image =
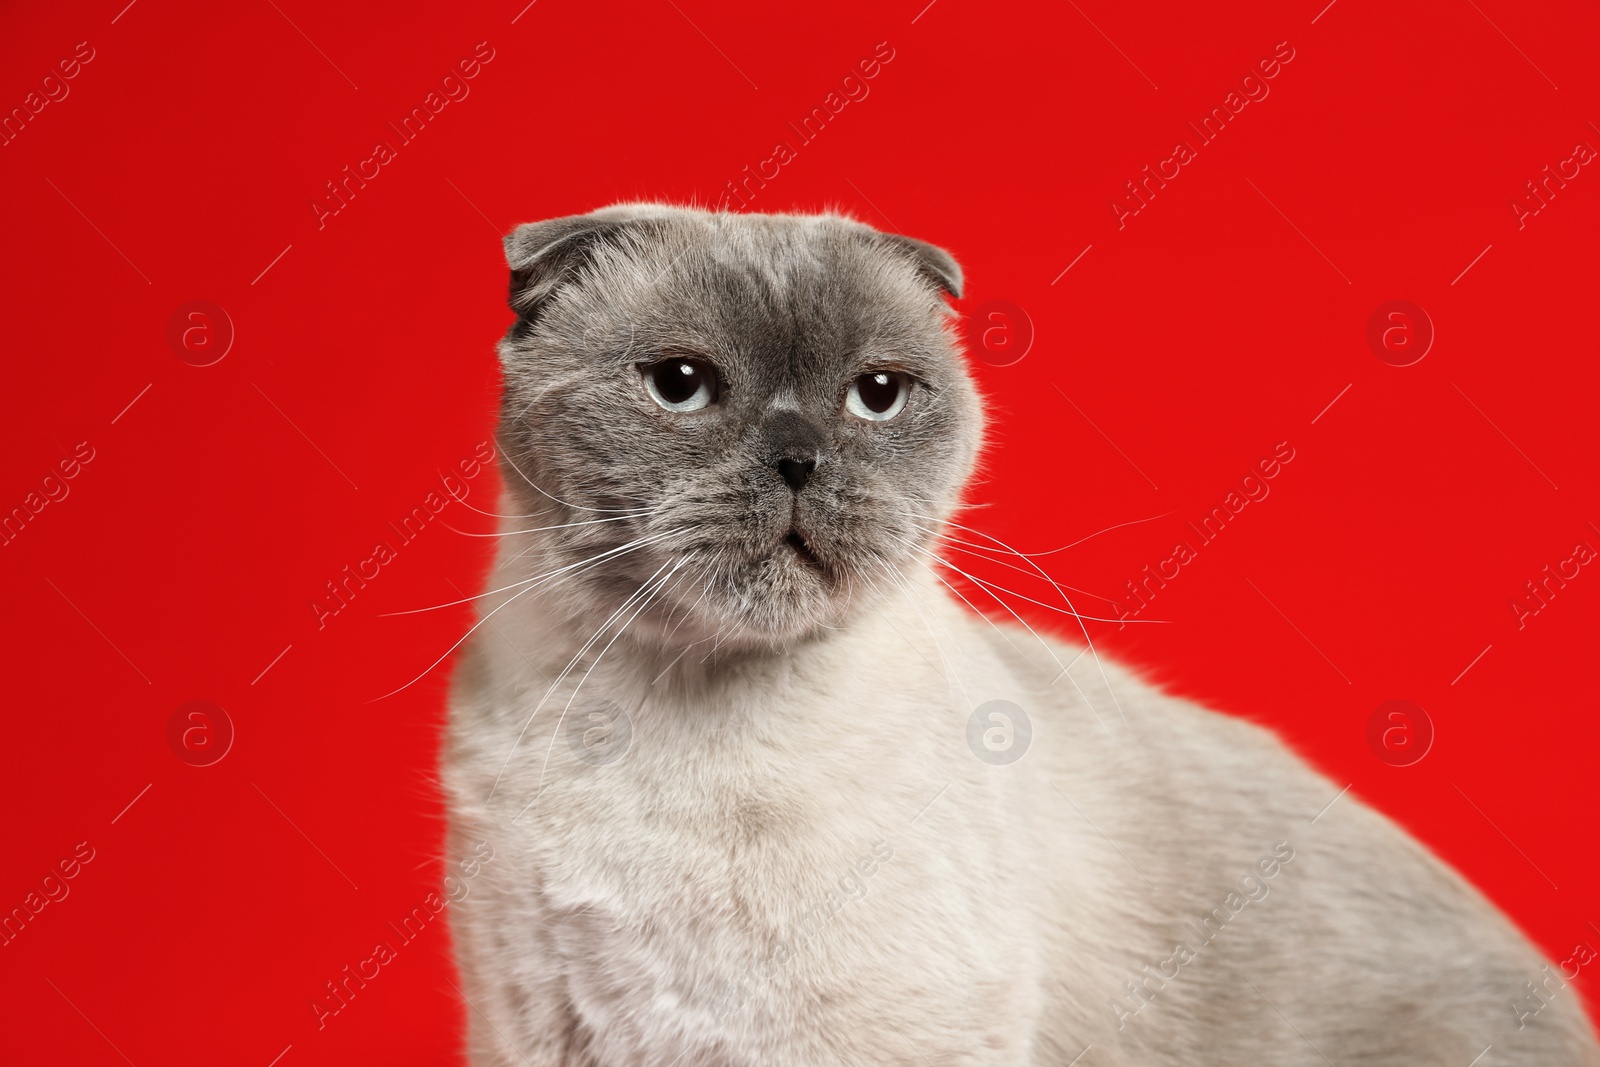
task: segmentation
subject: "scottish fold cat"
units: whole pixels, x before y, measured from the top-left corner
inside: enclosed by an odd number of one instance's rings
[[[1391,822],[1303,763],[1267,731],[1164,694],[1090,648],[985,620],[964,603],[932,555],[947,537],[1032,574],[1034,563],[955,521],[983,436],[985,405],[964,368],[946,297],[961,294],[962,271],[944,250],[833,215],[744,215],[639,203],[520,227],[506,240],[516,321],[500,345],[505,387],[498,439],[505,487],[493,576],[455,675],[444,763],[453,862],[489,843],[494,853],[452,912],[473,1064],[545,1067],[817,1067],[821,1065],[1439,1065],[1600,1065],[1572,978],[1594,953],[1551,964],[1482,896]]]

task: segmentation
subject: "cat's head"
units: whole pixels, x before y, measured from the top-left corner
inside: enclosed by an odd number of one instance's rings
[[[945,295],[960,295],[961,269],[943,250],[835,215],[743,215],[643,204],[520,226],[505,240],[517,321],[500,345],[506,387],[500,433],[506,485],[537,536],[544,569],[570,568],[541,584],[592,619],[682,644],[715,636],[720,647],[774,646],[847,619],[910,574],[934,530],[956,505],[980,444],[983,416],[959,352]]]

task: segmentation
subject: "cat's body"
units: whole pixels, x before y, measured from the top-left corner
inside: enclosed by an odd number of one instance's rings
[[[1353,1064],[1466,1067],[1492,1045],[1482,1064],[1600,1064],[1578,996],[1486,901],[1393,825],[1305,766],[1264,731],[1167,696],[1092,654],[980,619],[950,596],[913,544],[895,566],[889,541],[872,541],[895,507],[935,525],[952,507],[976,447],[975,400],[957,364],[927,356],[941,342],[933,287],[960,288],[953,263],[918,245],[874,246],[865,228],[836,219],[751,221],[642,207],[600,216],[613,245],[541,277],[549,232],[521,260],[513,239],[514,294],[547,286],[507,342],[506,505],[493,601],[457,675],[445,767],[454,854],[488,841],[494,854],[453,910],[474,1063],[558,1067],[796,1067],[826,1064],[1046,1065]],[[661,283],[660,266],[705,244],[702,284],[726,294],[743,271],[806,306],[808,275],[848,291],[865,255],[874,279],[902,265],[907,295],[924,287],[932,333],[895,322],[855,351],[892,339],[931,381],[897,416],[952,439],[944,463],[875,490],[866,506],[850,488],[913,451],[873,425],[826,427],[826,389],[808,404],[804,338],[828,329],[770,302],[764,334],[789,361],[770,381],[724,369],[721,422],[657,421],[637,399],[586,398],[574,363],[590,345],[613,370],[677,331],[706,351],[705,324],[628,305]],[[729,524],[738,554],[706,563],[707,539],[663,522],[680,505]],[[622,334],[582,317],[585,289],[615,303]],[[622,442],[581,443],[598,421],[648,420]],[[823,427],[806,439],[813,470],[794,474],[793,418]],[[972,714],[989,700],[1010,701],[1009,721]],[[761,254],[762,241],[791,244],[781,267]],[[609,369],[595,375],[598,390],[630,379]],[[726,471],[727,494],[695,489]],[[654,486],[640,472],[673,463]],[[759,516],[790,501],[776,526]]]

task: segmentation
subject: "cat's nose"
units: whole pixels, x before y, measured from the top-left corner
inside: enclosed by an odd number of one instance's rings
[[[797,492],[803,488],[816,465],[813,459],[800,459],[784,458],[779,460],[777,465],[779,472],[791,489]]]
[[[798,492],[805,486],[818,464],[826,439],[821,429],[802,415],[793,411],[780,411],[769,419],[764,428],[766,437],[767,459],[793,491]]]

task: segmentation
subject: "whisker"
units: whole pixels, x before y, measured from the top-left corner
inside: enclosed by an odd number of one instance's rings
[[[956,586],[941,575],[934,568],[928,567],[930,573],[952,593],[970,608],[980,618],[989,623],[1018,654],[1022,654],[1021,649],[1013,642],[1009,633],[999,626],[984,612],[980,610],[963,594],[958,590]],[[1047,651],[1053,654],[1048,645],[1044,645]],[[995,595],[990,593],[991,598]]]
[[[1061,614],[1082,620],[1102,622],[1149,623],[1166,624],[1168,620],[1125,619],[1107,618],[1085,615],[1047,603],[967,573],[940,556],[934,555],[933,558],[970,581],[989,590],[995,590]]]
[[[1031,577],[1035,576],[1033,571],[1018,566],[1000,557],[1009,554],[996,549],[955,538],[947,534],[924,529],[923,531],[931,534],[958,551],[962,551],[976,556],[989,562],[995,563]],[[1109,603],[1112,598],[1078,587],[1061,583],[1064,588],[1070,589]],[[983,556],[978,553],[988,553]]]
[[[995,599],[1003,607],[1025,628],[1035,637],[1046,650],[1056,664],[1061,667],[1061,672],[1057,675],[1058,679],[1062,674],[1066,675],[1073,686],[1078,692],[1091,712],[1102,727],[1115,739],[1115,735],[1111,733],[1110,729],[1107,725],[1095,706],[1093,702],[1088,695],[1078,683],[1070,674],[1068,669],[1068,665],[1062,664],[1059,658],[1052,649],[1026,622],[1000,598],[991,591],[989,591],[989,595]],[[977,613],[992,625],[996,625],[984,613],[980,612],[974,607],[974,611]],[[951,589],[952,592],[956,592],[957,597],[962,595],[954,589],[954,586],[945,581],[946,586]],[[970,606],[970,601],[966,601],[965,597],[960,598]],[[947,562],[941,559],[940,562],[948,566]],[[940,577],[941,582],[945,580],[935,573],[935,577]],[[1011,647],[1016,648],[1013,642]],[[1017,649],[1020,655],[1021,649]],[[996,626],[997,631],[1000,628]],[[957,573],[961,573],[958,569]],[[933,569],[930,567],[930,571]]]
[[[1126,527],[1151,522],[1173,515],[1174,510],[1156,515],[1115,524],[1096,531],[1067,544],[1056,548],[1034,552],[1023,552],[1012,550],[1016,555],[1032,558],[1038,558],[1060,553],[1107,533]],[[993,506],[989,503],[964,503],[957,509],[962,512]],[[933,521],[950,521],[937,519],[930,516],[919,516]],[[948,523],[958,528],[966,529],[953,522]]]
[[[611,623],[629,607],[670,563],[669,561],[659,568],[604,621],[594,634],[577,651],[567,665],[550,684],[523,724],[512,744],[491,788],[487,799],[492,799],[505,772],[520,743],[538,712],[583,656],[604,633]]]
[[[439,657],[412,680],[386,694],[365,703],[374,703],[395,695],[419,681],[429,673],[443,661],[496,613],[512,603],[526,593],[531,591],[531,588],[521,590],[481,618]]]
[[[480,533],[459,530],[440,520],[440,524],[462,536],[486,538],[497,538],[523,534],[535,533],[605,523],[625,521],[636,518],[632,513],[605,518],[591,519],[540,527]]]
[[[470,510],[485,516],[499,519],[514,520],[525,520],[538,518],[533,514],[503,514],[484,510],[473,505],[464,498],[455,498],[462,504]]]
[[[516,471],[532,489],[551,500],[564,506],[577,510],[601,513],[636,513],[638,509],[624,509],[602,508],[572,503],[561,499],[546,491],[535,483],[507,453],[502,452],[502,459]]]
[[[515,593],[504,602],[487,613],[481,618],[437,659],[409,682],[395,690],[366,702],[373,703],[390,697],[419,681],[434,669],[494,615],[553,576],[553,572],[518,584],[533,583]],[[615,549],[602,554],[600,558],[581,561],[579,565],[587,564],[585,570],[598,566],[604,561],[603,557],[623,553],[623,549]],[[651,540],[646,540],[623,547],[628,551],[632,551],[654,541],[658,541],[679,531],[664,531]],[[480,596],[491,595],[495,592],[506,591],[502,588]],[[573,564],[558,570],[570,570]]]
[[[1039,636],[1027,622],[1008,604],[1002,599],[986,588],[985,591],[1013,616],[1019,624],[1023,626],[1041,645],[1062,670],[1065,670],[1065,665],[1061,663],[1053,648]],[[941,557],[933,556],[939,562],[965,577],[969,580],[981,586],[985,584],[979,581],[960,569],[955,567]],[[993,621],[986,618],[988,617],[979,611],[980,616],[983,617],[993,625]],[[970,602],[963,596],[960,598],[971,606]],[[944,584],[948,587],[953,589],[949,582],[945,581]],[[944,582],[944,579],[936,574],[935,576]],[[957,596],[962,596],[958,592]],[[978,610],[974,607],[974,611]]]
[[[1029,563],[1045,581],[1053,586],[1075,616],[1078,615],[1078,625],[1097,667],[1107,691],[1111,696],[1124,725],[1128,725],[1125,715],[1120,706],[1120,701],[1111,685],[1087,627],[1064,590],[1040,567],[1029,558],[1018,553],[1018,557]],[[989,534],[946,520],[948,525],[983,538],[1015,553],[1013,548]],[[926,516],[916,516],[935,522],[940,521]],[[1077,685],[1076,681],[1067,672],[1067,677]]]
[[[669,530],[647,535],[587,558],[526,579],[520,580],[503,587],[453,601],[427,607],[383,613],[380,617],[398,616],[438,610],[480,599],[533,583],[539,583],[563,572],[590,564],[596,564],[610,557],[617,556],[663,540],[680,532],[675,530]]]
[[[641,615],[687,561],[686,557],[677,561],[666,575],[654,583],[654,587],[595,658],[576,685],[554,726],[533,799],[529,803],[528,808],[541,796],[549,762],[566,715],[571,708],[586,681],[603,660],[605,655],[621,637],[631,623]],[[526,806],[512,821],[516,821],[527,808]]]
[[[885,574],[896,586],[909,595],[909,602],[934,644],[935,649],[945,667],[947,685],[959,691],[963,702],[970,708],[974,706],[964,684],[955,670],[950,657],[946,655],[944,649],[922,609],[924,603],[920,594],[891,567],[885,567]],[[945,633],[957,651],[961,651],[953,636],[946,628]],[[942,621],[939,628],[944,629]]]
[[[1032,553],[1017,553],[1032,558],[1036,558],[1056,554],[1067,550],[1103,534],[1125,527],[1149,522],[1170,516],[1176,512],[1171,511],[1158,515],[1116,524],[1090,534],[1066,545],[1053,549]]]

